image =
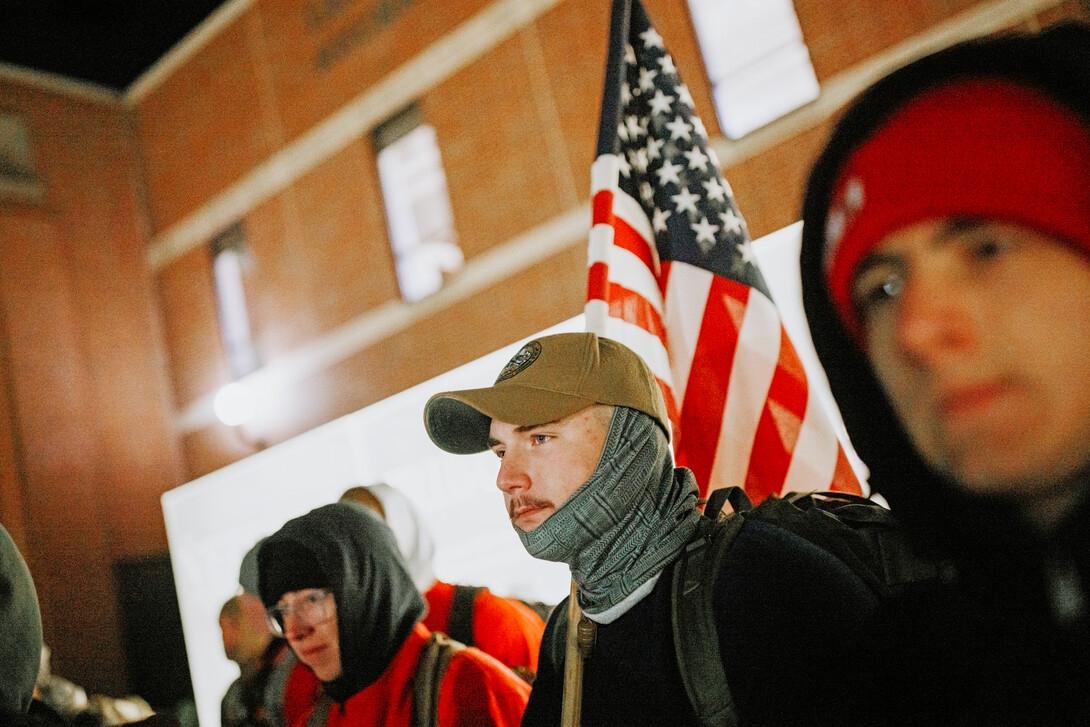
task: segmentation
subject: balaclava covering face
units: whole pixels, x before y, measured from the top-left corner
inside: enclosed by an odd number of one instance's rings
[[[615,407],[602,455],[592,476],[538,527],[529,532],[515,528],[525,548],[535,558],[567,563],[579,588],[580,605],[587,614],[599,614],[615,606],[674,560],[691,538],[699,519],[696,482],[689,469],[674,468],[665,435],[650,416],[626,407]]]
[[[326,693],[337,702],[343,702],[376,681],[390,664],[424,613],[424,602],[407,571],[391,531],[377,515],[350,504],[333,504],[321,507],[290,521],[263,542],[258,552],[258,577],[261,597],[266,606],[275,605],[283,595],[281,584],[296,582],[298,574],[281,572],[301,562],[300,549],[308,553],[321,569],[323,578],[334,595],[342,673],[338,678],[322,684]]]

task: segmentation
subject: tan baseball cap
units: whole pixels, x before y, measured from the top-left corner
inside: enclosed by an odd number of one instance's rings
[[[440,393],[430,398],[424,409],[425,426],[432,441],[443,450],[457,454],[471,454],[488,449],[489,430],[492,419],[520,426],[543,424],[559,420],[595,404],[624,406],[641,411],[654,418],[669,438],[670,428],[665,402],[654,375],[640,356],[620,343],[591,333],[563,333],[531,340],[504,366],[492,387]]]

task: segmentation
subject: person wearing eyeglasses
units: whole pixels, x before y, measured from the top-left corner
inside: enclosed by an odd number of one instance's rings
[[[487,588],[453,584],[438,580],[433,567],[435,544],[420,514],[409,499],[397,489],[385,483],[377,483],[366,486],[353,486],[342,494],[339,501],[366,507],[377,513],[392,531],[414,582],[426,601],[427,611],[424,622],[432,631],[439,631],[462,643],[475,646],[498,659],[532,684],[545,625],[542,617],[522,601],[494,594]]]
[[[428,665],[418,663],[432,641],[432,633],[421,622],[426,607],[406,568],[391,531],[377,516],[355,506],[340,503],[323,506],[290,521],[263,542],[258,552],[258,585],[270,628],[285,638],[297,658],[322,683],[320,695],[298,695],[299,680],[288,679],[285,697],[289,727],[376,725],[398,727],[413,725],[413,711],[422,709],[420,690],[413,690],[417,680],[428,678]],[[436,688],[437,699],[429,706],[440,727],[460,727],[464,725],[517,725],[521,720],[530,687],[496,659],[472,647],[456,648]],[[304,710],[299,702],[310,701]]]

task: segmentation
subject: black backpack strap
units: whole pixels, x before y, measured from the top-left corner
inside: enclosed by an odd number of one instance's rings
[[[719,519],[725,504],[729,502],[734,512],[747,512],[754,507],[743,487],[731,486],[715,489],[708,497],[703,513],[712,520]]]
[[[328,721],[329,714],[332,704],[331,698],[326,694],[324,690],[320,690],[315,705],[305,721],[306,727],[325,727]]]
[[[438,710],[442,681],[448,666],[455,654],[464,649],[464,645],[439,632],[434,632],[420,651],[416,664],[413,681],[412,710],[411,727],[438,727],[439,723]]]
[[[483,589],[482,587],[455,585],[448,621],[446,633],[453,639],[467,646],[474,646],[473,629],[474,605],[478,595]]]
[[[707,726],[734,727],[740,723],[727,679],[719,644],[717,625],[713,605],[715,582],[722,560],[733,544],[744,523],[743,516],[736,514],[722,518],[717,522],[701,521],[701,536],[691,542],[673,566],[671,599],[674,646],[682,681],[699,723]]]
[[[282,725],[286,723],[283,713],[285,699],[287,680],[297,661],[293,651],[288,646],[284,646],[278,662],[274,662],[264,689],[263,700],[265,711],[270,725]],[[273,646],[281,639],[274,639]]]
[[[545,632],[549,637],[547,643],[543,642],[542,651],[546,650],[557,672],[562,674],[566,657],[566,640],[568,620],[568,606],[570,596],[563,599],[552,611],[547,621]]]

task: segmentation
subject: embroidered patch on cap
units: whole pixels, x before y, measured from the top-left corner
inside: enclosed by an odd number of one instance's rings
[[[513,377],[526,368],[537,359],[541,352],[541,346],[539,342],[535,341],[531,341],[522,348],[504,367],[494,383],[497,384],[508,379]]]

